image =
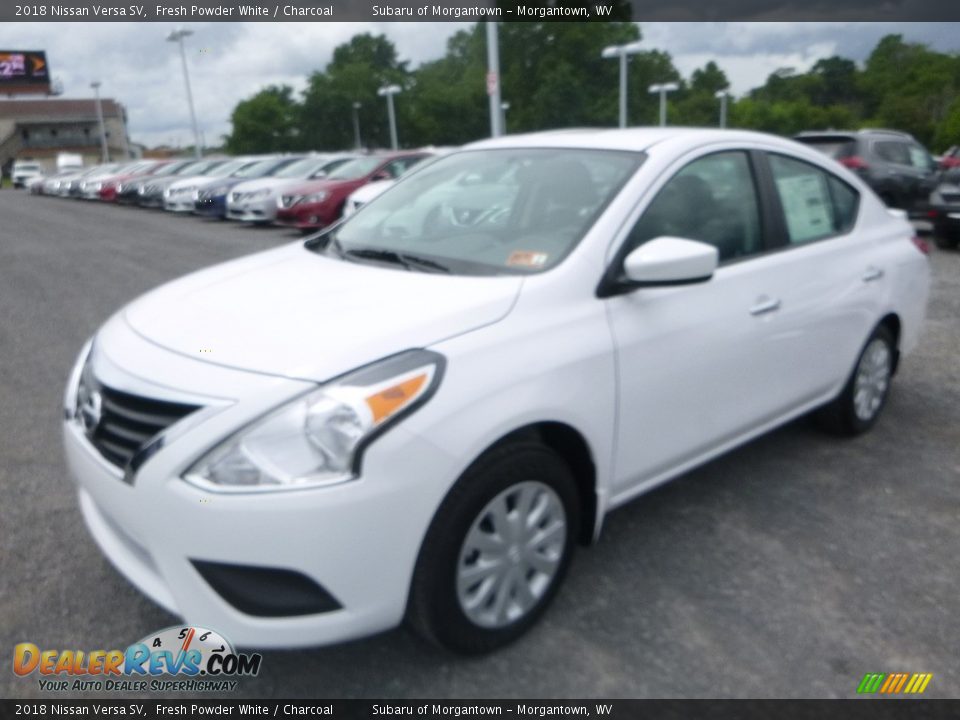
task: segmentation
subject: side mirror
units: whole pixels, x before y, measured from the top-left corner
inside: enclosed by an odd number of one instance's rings
[[[659,237],[643,244],[631,252],[624,260],[624,272],[629,281],[634,284],[644,286],[659,286],[688,284],[706,281],[710,279],[718,266],[719,254],[716,247],[703,242],[673,237]]]
[[[391,175],[385,170],[381,170],[373,175],[371,178],[371,182],[375,182],[380,181],[391,179]]]

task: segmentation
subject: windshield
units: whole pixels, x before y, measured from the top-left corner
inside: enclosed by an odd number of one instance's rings
[[[278,170],[300,159],[296,157],[288,158],[271,158],[262,160],[233,173],[233,177],[242,178],[258,178],[271,175]]]
[[[329,158],[323,157],[309,157],[295,161],[272,175],[277,178],[300,179],[306,179],[329,163]]]
[[[543,272],[559,263],[576,245],[644,159],[643,153],[570,149],[511,149],[468,151],[446,156],[425,166],[385,192],[331,232],[330,252],[352,260],[390,262],[412,268],[482,275]]]
[[[346,157],[327,160],[327,161],[317,169],[317,171],[310,176],[311,179],[316,178],[325,178],[334,170],[353,160],[355,158]]]
[[[234,159],[219,165],[214,169],[206,174],[209,176],[217,178],[230,176],[237,171],[256,162],[257,161],[246,159]]]
[[[121,168],[122,172],[129,174],[134,174],[148,171],[157,163],[150,161],[125,166]]]
[[[188,176],[200,174],[208,165],[208,161],[193,161],[183,166],[173,174],[178,175]]]
[[[173,174],[186,167],[189,163],[184,161],[180,161],[176,162],[172,162],[168,164],[160,166],[158,169],[151,173],[154,176],[165,176]]]
[[[380,157],[365,157],[348,162],[335,169],[327,175],[327,179],[334,180],[352,180],[364,177],[373,171],[385,161]]]

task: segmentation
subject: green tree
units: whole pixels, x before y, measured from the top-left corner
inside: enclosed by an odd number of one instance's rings
[[[703,68],[694,70],[689,83],[683,86],[677,94],[675,102],[671,104],[668,118],[671,124],[698,126],[717,126],[719,119],[720,102],[716,97],[717,92],[728,89],[730,85],[726,75],[715,62],[709,61]]]
[[[225,146],[228,151],[235,154],[278,152],[296,150],[303,147],[299,121],[299,107],[293,96],[293,88],[285,86],[268,86],[252,97],[239,103],[231,114],[232,132],[225,139]]]
[[[360,34],[335,49],[331,61],[325,70],[311,73],[300,110],[300,119],[304,140],[309,147],[320,149],[345,149],[355,145],[352,123],[353,103],[360,103],[359,116],[363,144],[368,147],[389,147],[389,130],[386,119],[385,100],[377,96],[378,89],[387,84],[398,84],[402,87],[408,87],[412,81],[406,63],[399,61],[394,44],[382,35]],[[399,116],[404,100],[404,94],[395,98]],[[404,123],[398,121],[400,139],[404,141]]]

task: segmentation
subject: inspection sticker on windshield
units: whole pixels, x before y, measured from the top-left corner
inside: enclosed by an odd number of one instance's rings
[[[513,251],[509,257],[506,264],[509,266],[534,267],[542,267],[546,262],[548,257],[548,253],[524,251]]]

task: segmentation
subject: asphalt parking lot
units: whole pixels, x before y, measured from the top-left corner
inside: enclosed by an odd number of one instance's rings
[[[330,648],[265,653],[260,677],[242,682],[238,694],[257,697],[505,698],[650,697],[851,697],[866,672],[931,672],[927,697],[960,697],[960,571],[960,253],[932,250],[935,284],[922,345],[901,366],[885,415],[872,433],[852,441],[825,436],[800,420],[687,475],[610,515],[599,545],[579,552],[565,586],[542,623],[517,644],[489,657],[463,660],[432,649],[404,630]],[[0,493],[0,651],[6,658],[0,679],[2,697],[44,697],[35,678],[19,679],[8,669],[14,643],[30,641],[43,648],[99,649],[123,647],[150,632],[179,622],[133,589],[103,558],[84,528],[60,449],[61,394],[67,373],[84,340],[118,307],[151,287],[194,269],[299,238],[287,230],[250,228],[158,212],[41,197],[0,190]]]

